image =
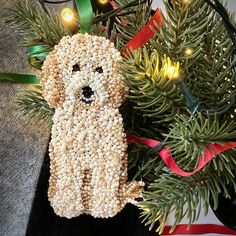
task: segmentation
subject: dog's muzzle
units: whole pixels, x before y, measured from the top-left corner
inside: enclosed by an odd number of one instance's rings
[[[89,104],[90,103],[94,100],[92,100],[92,94],[93,96],[94,92],[89,86],[86,86],[82,88],[82,97],[81,95],[82,99],[81,100],[85,103]]]

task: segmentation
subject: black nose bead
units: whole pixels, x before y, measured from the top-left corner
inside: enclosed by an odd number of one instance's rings
[[[82,93],[85,98],[91,98],[91,97],[94,93],[94,91],[88,86],[82,88]]]
[[[87,104],[88,104],[92,103],[93,99],[92,101],[92,98],[91,98],[94,93],[94,91],[88,86],[86,86],[82,88],[82,96],[81,101]]]

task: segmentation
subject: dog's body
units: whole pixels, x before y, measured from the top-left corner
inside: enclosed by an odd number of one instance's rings
[[[121,210],[127,202],[132,202],[136,198],[141,196],[143,182],[127,182],[127,145],[123,127],[123,121],[118,109],[123,99],[126,89],[122,78],[116,71],[117,51],[109,41],[101,37],[79,34],[72,37],[65,37],[49,56],[43,66],[42,83],[44,90],[44,95],[50,106],[55,108],[55,114],[53,119],[52,136],[50,147],[51,173],[48,192],[49,200],[57,215],[69,218],[84,214],[90,214],[96,217],[111,217]],[[94,52],[88,51],[99,46],[102,47]]]
[[[138,196],[132,196],[132,192],[135,192],[135,187],[128,197],[126,194],[129,186],[126,182],[127,178],[127,154],[123,155],[126,150],[125,139],[124,134],[117,137],[117,133],[123,133],[123,129],[122,118],[117,109],[113,109],[109,116],[107,113],[107,107],[102,110],[95,110],[93,113],[86,111],[82,113],[75,111],[74,115],[67,120],[65,128],[65,120],[70,111],[64,109],[57,111],[54,117],[54,124],[52,132],[51,153],[51,162],[60,162],[67,171],[66,174],[63,169],[54,169],[51,173],[49,188],[49,199],[56,213],[69,218],[85,213],[93,215],[95,217],[103,217],[115,215],[128,202]],[[96,122],[92,122],[88,117],[97,116]],[[58,151],[64,153],[64,156],[57,156]],[[73,142],[73,137],[77,137],[76,142]],[[60,183],[54,185],[60,178]],[[58,128],[64,132],[57,132]],[[85,144],[90,142],[90,146]],[[61,200],[61,204],[57,203]],[[77,120],[80,119],[80,124]],[[112,125],[105,125],[110,123]]]

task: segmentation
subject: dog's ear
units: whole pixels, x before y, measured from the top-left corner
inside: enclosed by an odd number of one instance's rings
[[[114,108],[118,108],[124,103],[129,92],[129,89],[125,82],[125,81],[124,77],[116,72],[116,74],[112,77],[115,78],[115,79],[110,87],[110,95],[109,93],[110,100]]]
[[[51,108],[55,108],[62,105],[65,99],[65,91],[64,84],[62,80],[61,70],[60,69],[58,65],[59,64],[56,52],[52,51],[53,52],[50,52],[45,61],[42,67],[42,71],[40,75],[40,81],[42,86],[43,96],[48,103]]]

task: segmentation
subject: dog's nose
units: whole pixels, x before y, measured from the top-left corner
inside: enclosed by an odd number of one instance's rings
[[[94,93],[92,89],[88,86],[82,88],[82,93],[85,98],[91,98],[91,97]]]
[[[92,101],[91,97],[94,93],[94,91],[88,86],[86,86],[82,88],[82,96],[83,94],[82,98],[82,101],[86,103],[91,103]]]

